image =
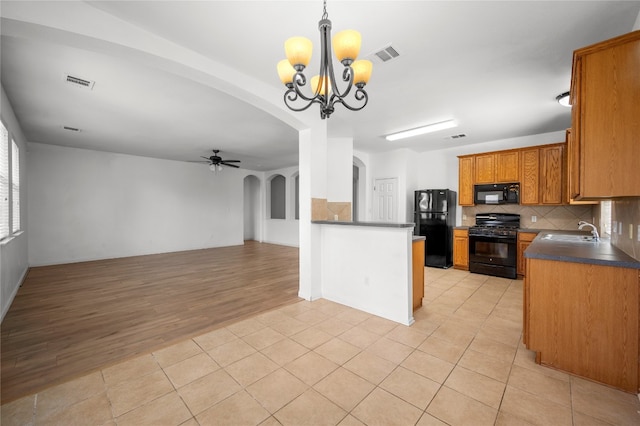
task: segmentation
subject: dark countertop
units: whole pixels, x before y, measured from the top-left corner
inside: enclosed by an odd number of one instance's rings
[[[383,222],[356,221],[342,221],[320,220],[313,220],[310,222],[314,224],[333,225],[340,225],[368,227],[377,227],[400,228],[411,228],[415,227],[415,223],[405,223]]]
[[[469,226],[456,226],[452,229],[464,230],[468,230],[469,228]]]
[[[597,242],[572,242],[548,240],[543,239],[544,235],[551,233],[556,234],[568,234],[589,235],[591,234],[580,231],[551,231],[548,230],[540,232],[525,251],[523,255],[527,258],[551,260],[627,268],[640,269],[640,261],[636,260],[611,244],[608,239],[604,239]]]

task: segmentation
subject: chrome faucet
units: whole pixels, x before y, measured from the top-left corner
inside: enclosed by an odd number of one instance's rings
[[[585,221],[579,221],[578,225],[579,225],[577,229],[582,230],[583,227],[587,226],[592,228],[591,232],[595,240],[598,241],[600,239],[596,226],[592,224]]]

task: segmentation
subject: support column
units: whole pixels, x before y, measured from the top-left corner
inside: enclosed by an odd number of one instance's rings
[[[299,239],[299,296],[307,300],[314,300],[322,297],[321,279],[322,274],[320,226],[310,223],[314,219],[321,219],[323,212],[326,220],[327,196],[327,120],[318,120],[308,129],[300,131],[299,138],[299,198],[300,202]]]

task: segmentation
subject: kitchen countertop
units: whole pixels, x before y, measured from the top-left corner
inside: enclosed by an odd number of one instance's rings
[[[549,233],[558,234],[591,235],[581,231],[547,231],[540,231],[540,232],[525,251],[523,255],[527,258],[552,260],[579,263],[592,264],[636,269],[640,269],[640,261],[636,260],[611,244],[608,239],[604,239],[597,242],[572,242],[548,240],[542,238]]]
[[[388,222],[357,221],[346,221],[324,220],[312,220],[311,223],[315,224],[336,225],[359,226],[378,227],[401,228],[411,228],[416,227],[414,223]]]

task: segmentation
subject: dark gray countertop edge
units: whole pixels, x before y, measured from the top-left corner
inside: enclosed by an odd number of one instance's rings
[[[556,255],[540,253],[525,253],[525,257],[533,259],[551,260],[569,262],[587,264],[592,264],[606,266],[610,266],[634,269],[640,269],[640,262],[632,261],[624,261],[610,260],[576,257],[565,255]]]
[[[412,228],[416,225],[413,223],[403,223],[381,222],[354,221],[341,221],[319,220],[312,220],[311,222],[312,224],[335,225],[357,226],[366,227],[376,227],[399,228]]]
[[[589,247],[581,243],[563,245],[555,244],[545,241],[541,239],[548,231],[540,233],[527,249],[524,253],[525,258],[559,261],[617,267],[635,269],[640,269],[640,261],[636,260],[621,250],[614,246],[608,241],[604,240],[594,245],[590,255],[584,254]],[[579,255],[572,254],[572,250],[582,251],[583,255]],[[553,231],[556,233],[562,233],[573,234],[574,232]],[[599,248],[604,248],[607,250],[599,250]],[[604,258],[605,256],[614,258]]]

